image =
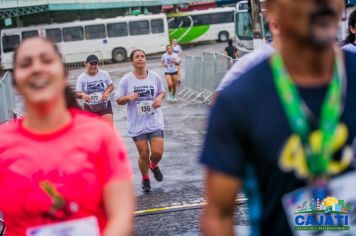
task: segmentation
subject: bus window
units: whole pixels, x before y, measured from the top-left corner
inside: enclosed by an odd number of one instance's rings
[[[75,41],[83,40],[84,37],[83,32],[83,28],[81,27],[66,27],[68,28],[63,28],[62,33],[63,31],[63,38],[64,42]]]
[[[222,13],[218,13],[210,14],[210,24],[215,24],[230,23],[234,22],[233,12],[220,12]]]
[[[250,14],[247,12],[240,12],[236,14],[237,23],[236,26],[236,33],[238,37],[242,40],[251,40],[253,39],[252,24],[252,20]]]
[[[223,13],[219,16],[221,16],[221,23],[230,23],[234,22],[234,17],[233,12],[226,12],[224,13]]]
[[[151,20],[151,33],[155,34],[156,33],[163,33],[164,31],[164,27],[163,20],[161,19],[157,19],[155,20]]]
[[[193,22],[194,22],[194,26],[205,25],[210,25],[211,21],[210,19],[210,15],[206,14],[202,15],[196,15],[192,16]]]
[[[54,28],[56,29],[46,29],[46,38],[47,38],[57,43],[57,42],[61,42],[62,41],[61,30],[58,28]]]
[[[11,35],[7,36],[5,34],[2,38],[2,42],[3,52],[5,52],[5,53],[14,51],[16,49],[20,42],[20,38],[19,35]]]
[[[104,24],[99,24],[101,25],[91,25],[85,26],[85,38],[88,39],[99,39],[104,38],[106,37],[105,26]]]
[[[145,20],[143,21],[135,21],[129,22],[130,35],[140,35],[149,34],[149,21]]]
[[[36,30],[33,30],[29,31],[23,31],[22,34],[22,40],[27,39],[25,38],[38,37],[38,31]]]
[[[113,23],[107,24],[108,37],[119,37],[128,36],[128,27],[126,22],[122,22],[124,23]]]
[[[169,29],[174,29],[178,28],[179,23],[177,18],[175,17],[171,18],[169,18],[168,21],[168,25]]]
[[[190,27],[191,23],[191,21],[189,17],[187,16],[181,16],[183,17],[178,17],[170,18],[168,21],[168,25],[169,29],[174,29],[184,27]],[[192,17],[194,17],[193,15]]]

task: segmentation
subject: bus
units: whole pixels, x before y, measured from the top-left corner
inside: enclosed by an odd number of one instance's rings
[[[205,41],[216,40],[224,42],[234,35],[234,16],[235,8],[231,7],[225,8],[216,8],[205,10],[201,10],[171,14],[167,15],[168,20],[169,32],[169,37],[170,41],[176,38],[179,44],[185,44],[198,42]]]
[[[236,10],[234,18],[235,20],[235,41],[238,48],[242,51],[248,52],[253,50],[253,29],[251,12],[249,10],[249,6],[248,1],[241,1],[236,4]],[[272,40],[272,35],[268,28],[268,25],[264,19],[264,14],[266,13],[265,0],[260,0],[261,6],[261,10],[263,15],[262,19],[263,31],[263,39],[264,43]]]
[[[252,19],[251,14],[249,11],[249,6],[248,1],[241,1],[236,4],[236,10],[234,18],[235,18],[235,39],[236,45],[241,51],[248,52],[254,50],[254,41],[252,29]],[[339,29],[337,39],[340,43],[346,37],[348,30],[347,22],[348,16],[353,8],[347,7],[343,13],[343,16],[339,24]],[[263,29],[263,44],[272,40],[272,35],[268,28],[267,23],[264,18],[266,12],[266,8],[265,4],[266,0],[260,0],[261,5],[262,17],[263,23],[262,21]]]
[[[165,14],[126,16],[107,19],[98,19],[86,21],[78,21],[67,23],[43,25],[19,28],[5,29],[1,30],[1,62],[5,70],[10,70],[13,66],[13,52],[23,39],[31,37],[45,37],[50,39],[57,44],[62,54],[65,63],[83,62],[88,54],[96,54],[100,60],[105,60],[110,59],[115,62],[121,62],[126,60],[128,56],[134,49],[139,48],[143,49],[148,54],[163,52],[165,51],[165,47],[169,42],[167,18]]]

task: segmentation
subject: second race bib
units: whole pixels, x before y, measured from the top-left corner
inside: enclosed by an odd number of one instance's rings
[[[153,102],[145,102],[137,104],[137,112],[141,115],[149,115],[154,114],[155,110],[155,108],[153,108],[152,103]]]
[[[91,236],[100,236],[100,233],[98,223],[96,217],[92,216],[93,217],[89,217],[73,220],[41,226],[29,228],[26,233],[26,236],[76,236],[80,235]]]
[[[101,101],[102,99],[102,94],[99,92],[96,92],[92,93],[88,96],[90,96],[90,103],[97,103]]]

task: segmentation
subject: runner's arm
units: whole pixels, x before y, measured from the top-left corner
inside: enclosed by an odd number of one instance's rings
[[[75,94],[78,99],[90,100],[90,99],[89,95],[84,92],[83,89],[83,85],[81,77],[79,77],[76,82],[76,89]]]
[[[131,94],[130,94],[126,96],[119,97],[117,100],[118,105],[125,105],[129,102],[132,101],[132,102],[136,101],[139,96],[138,93],[133,93]]]
[[[235,198],[241,187],[240,181],[245,177],[246,159],[247,155],[244,143],[249,131],[245,117],[240,115],[246,106],[242,100],[235,99],[235,90],[224,90],[219,96],[211,110],[209,120],[208,131],[206,135],[203,149],[201,154],[200,161],[205,167],[207,171],[205,181],[207,202],[201,221],[202,231],[204,235],[233,235],[233,214],[235,203]]]
[[[238,58],[240,57],[240,54],[237,48],[235,48],[235,52],[233,53],[235,53],[235,57]]]
[[[241,183],[237,178],[223,174],[208,168],[207,171],[205,180],[206,184],[206,197],[209,204],[204,208],[202,220],[201,225],[202,231],[204,236],[223,235],[234,235],[233,230],[233,216],[235,205],[235,198],[241,187]]]
[[[104,191],[104,199],[106,210],[108,216],[108,220],[107,225],[104,231],[103,236],[115,236],[120,235],[127,236],[132,235],[134,220],[133,213],[135,209],[135,197],[133,185],[131,180],[123,180],[121,181],[114,181],[105,186]]]
[[[165,92],[161,92],[155,99],[153,102],[152,106],[155,108],[157,108],[161,106],[161,103],[165,96]]]
[[[75,94],[77,98],[86,100],[90,100],[90,96],[87,94],[83,92],[76,91]]]
[[[114,86],[112,82],[106,89],[104,93],[103,92],[103,96],[102,100],[107,100],[109,96],[114,89]]]
[[[132,213],[135,209],[135,203],[136,201],[132,179],[132,171],[128,155],[122,139],[118,133],[110,127],[102,127],[103,136],[102,148],[100,151],[100,156],[97,163],[99,178],[103,185],[103,201],[106,215],[108,220],[102,236],[132,235],[134,218]]]

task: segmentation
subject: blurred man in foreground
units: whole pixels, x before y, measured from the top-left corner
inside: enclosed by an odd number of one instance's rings
[[[347,184],[341,179],[331,179],[344,174],[349,170],[353,152],[350,147],[356,134],[356,81],[351,79],[356,75],[355,65],[356,61],[355,55],[340,50],[335,44],[337,29],[343,2],[338,0],[267,0],[268,19],[279,23],[281,48],[269,58],[256,66],[221,92],[211,112],[208,131],[200,161],[206,168],[206,194],[208,202],[202,217],[202,229],[205,235],[233,235],[233,216],[236,194],[244,188],[249,200],[249,220],[251,227],[251,235],[291,235],[294,226],[288,223],[287,216],[294,217],[295,208],[288,204],[301,201],[297,196],[293,200],[294,191],[303,187],[308,187],[297,192],[302,196],[321,199],[330,194],[339,194],[341,199],[347,195],[341,191],[333,192],[328,185],[330,180],[337,181],[340,186]]]

